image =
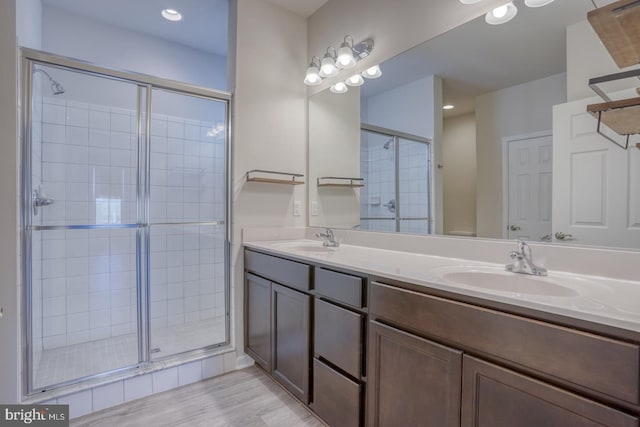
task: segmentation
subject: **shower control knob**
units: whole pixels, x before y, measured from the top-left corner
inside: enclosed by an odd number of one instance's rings
[[[35,189],[33,192],[33,212],[34,216],[38,215],[39,208],[44,206],[48,206],[54,204],[54,200],[43,196],[40,191],[40,189]]]

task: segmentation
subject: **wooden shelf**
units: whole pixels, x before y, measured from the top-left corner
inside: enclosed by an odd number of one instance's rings
[[[302,181],[297,181],[281,179],[259,178],[250,178],[246,180],[249,182],[270,183],[277,184],[298,185],[304,184],[306,182]]]
[[[247,182],[266,183],[274,184],[291,185],[301,185],[305,183],[305,182],[297,179],[305,176],[301,174],[283,172],[263,170],[251,170],[246,173],[246,178]],[[289,176],[291,179],[280,178],[283,176]],[[265,176],[251,176],[256,174],[261,175],[267,175]]]
[[[332,184],[328,183],[330,184],[318,184],[318,187],[335,187],[354,188],[359,188],[364,187],[364,184],[337,184],[339,183]]]
[[[612,130],[620,135],[631,135],[640,134],[640,97],[588,105],[586,110]]]
[[[318,177],[317,180],[317,187],[328,187],[351,188],[359,188],[364,187],[364,178],[340,177]]]
[[[588,15],[588,20],[618,66],[622,68],[640,63],[640,0],[621,0],[589,12]]]

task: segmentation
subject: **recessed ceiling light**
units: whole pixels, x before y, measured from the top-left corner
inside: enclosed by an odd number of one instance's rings
[[[445,110],[451,110],[455,108],[455,106],[450,104],[448,104],[441,107]]]
[[[525,4],[526,6],[535,8],[536,7],[540,7],[545,6],[549,4],[555,0],[525,0]]]
[[[478,3],[483,0],[458,0],[463,4],[473,4]]]
[[[161,11],[161,15],[166,19],[170,21],[178,21],[182,20],[182,16],[177,10],[171,9],[164,9]]]
[[[492,25],[496,25],[503,24],[509,21],[515,17],[517,13],[517,9],[513,2],[508,3],[494,9],[486,14],[485,19],[486,22]]]

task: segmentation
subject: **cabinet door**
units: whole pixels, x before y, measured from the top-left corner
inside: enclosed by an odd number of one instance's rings
[[[310,350],[310,319],[311,297],[303,293],[272,283],[272,310],[273,340],[272,373],[275,379],[285,386],[289,391],[305,403],[309,403]]]
[[[271,370],[271,283],[266,280],[250,274],[246,274],[245,291],[245,351],[261,366],[270,373]]]
[[[637,418],[611,408],[509,370],[465,355],[463,372],[462,427],[509,427],[513,426],[526,427],[589,427],[593,426],[624,427],[639,426]]]
[[[416,426],[433,427],[451,427],[460,425],[461,376],[462,352],[432,342],[373,321],[369,329],[369,359],[368,416],[367,425],[378,427]]]

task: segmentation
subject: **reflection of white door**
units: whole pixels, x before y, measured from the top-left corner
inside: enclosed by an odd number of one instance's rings
[[[593,99],[572,102],[554,107],[553,134],[554,159],[553,218],[553,231],[571,234],[575,243],[602,246],[640,248],[640,151],[634,147],[624,150],[596,133],[597,120],[586,113],[586,104],[593,103]]]
[[[509,239],[538,240],[551,233],[552,145],[552,138],[549,134],[541,136],[533,136],[517,138],[509,138],[505,142],[508,153],[508,181],[507,185],[508,197],[508,219],[507,230]]]

